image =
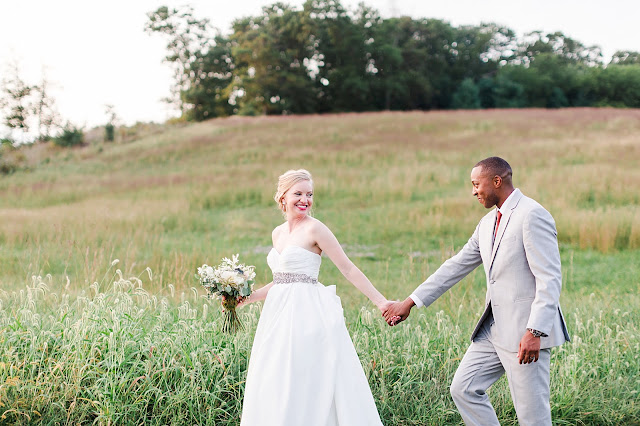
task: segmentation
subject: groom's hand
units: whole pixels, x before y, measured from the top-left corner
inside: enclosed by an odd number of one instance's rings
[[[518,359],[520,364],[526,364],[535,362],[539,359],[540,347],[540,337],[535,337],[528,331],[526,331],[519,344]]]
[[[392,326],[397,324],[405,320],[409,316],[411,308],[415,305],[412,299],[409,297],[402,302],[396,302],[391,305],[383,314],[384,317],[387,323]]]

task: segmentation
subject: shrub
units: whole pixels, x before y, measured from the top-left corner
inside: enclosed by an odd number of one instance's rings
[[[70,147],[75,146],[82,145],[84,141],[84,133],[82,129],[67,123],[63,129],[62,134],[52,139],[57,146],[65,147]]]
[[[237,113],[238,115],[243,116],[258,116],[262,114],[260,110],[260,106],[255,102],[249,102],[242,104]]]
[[[23,167],[26,161],[24,154],[16,149],[11,140],[3,138],[4,139],[0,139],[0,174],[10,174]]]
[[[113,124],[109,123],[105,125],[105,141],[108,142],[113,142],[115,139],[115,127]]]

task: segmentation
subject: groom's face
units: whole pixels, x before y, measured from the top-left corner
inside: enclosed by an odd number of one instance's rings
[[[478,167],[474,167],[471,172],[472,193],[485,208],[491,208],[497,204],[499,200],[496,188],[493,181],[493,176],[487,173],[483,173],[481,165]]]

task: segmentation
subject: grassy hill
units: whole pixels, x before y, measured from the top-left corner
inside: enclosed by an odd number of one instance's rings
[[[329,225],[344,245],[378,246],[365,251],[378,260],[414,251],[452,250],[466,240],[485,211],[470,195],[469,175],[472,165],[488,155],[501,155],[513,164],[516,185],[547,207],[557,220],[561,244],[574,249],[592,249],[602,253],[640,248],[640,191],[634,189],[639,178],[640,138],[640,112],[636,110],[532,110],[414,113],[382,113],[292,117],[232,118],[196,124],[123,145],[95,145],[71,151],[54,152],[30,172],[13,174],[0,180],[0,238],[3,264],[1,281],[21,283],[33,273],[69,276],[72,281],[91,281],[117,257],[126,271],[134,265],[149,266],[163,277],[162,282],[188,287],[193,284],[190,273],[198,262],[240,250],[250,250],[270,245],[270,230],[282,220],[272,200],[278,175],[290,168],[307,168],[314,174],[316,187],[316,216]]]
[[[265,258],[272,229],[283,220],[272,199],[278,176],[289,168],[307,168],[315,177],[315,215],[332,229],[352,259],[388,298],[403,298],[467,241],[485,210],[471,195],[470,170],[478,160],[495,154],[510,161],[516,186],[543,204],[554,215],[559,233],[564,276],[562,302],[576,342],[556,351],[553,382],[554,418],[573,424],[631,423],[640,421],[638,369],[640,286],[640,110],[574,109],[383,113],[221,119],[179,127],[123,144],[97,144],[69,151],[35,146],[27,153],[33,168],[0,178],[0,396],[0,411],[14,409],[7,419],[26,421],[20,412],[41,420],[57,416],[78,421],[134,422],[141,403],[153,422],[182,413],[184,421],[237,424],[245,364],[259,309],[252,307],[244,312],[249,332],[231,339],[216,333],[217,306],[203,299],[194,277],[195,267],[234,253],[256,267],[258,286],[271,281]],[[326,258],[319,279],[326,284],[337,284],[351,333],[368,375],[386,425],[460,423],[447,389],[483,300],[485,275],[478,269],[429,309],[412,316],[404,328],[387,329],[367,302]],[[174,346],[150,329],[173,327],[188,318],[191,323],[173,332],[173,344],[184,339],[205,372],[201,389],[216,389],[207,395],[188,390],[194,366],[183,346]],[[102,355],[120,345],[122,361],[137,360],[130,369],[88,368],[93,351],[81,342],[93,335]],[[516,422],[505,382],[492,391],[504,425]],[[89,330],[76,341],[64,340],[66,327],[75,328],[85,315],[105,326]],[[78,382],[78,390],[41,397],[43,380]],[[166,369],[167,358],[180,367],[167,385],[153,382],[153,368]],[[137,321],[127,322],[129,334],[114,334],[113,305]],[[149,406],[148,389],[159,389],[154,396],[173,394],[170,405]],[[226,373],[220,377],[204,354],[214,351]],[[149,352],[163,346],[166,362],[151,363]],[[83,362],[65,359],[68,350],[87,354]],[[34,357],[41,354],[47,347],[47,375]],[[69,377],[55,370],[63,357],[71,372]],[[113,371],[113,382],[99,382],[100,371]],[[80,395],[94,402],[67,402]],[[202,406],[184,408],[196,398]],[[1,386],[15,379],[23,386]],[[24,358],[32,358],[32,367],[24,367]],[[45,327],[52,334],[42,341]],[[139,342],[132,350],[125,342]],[[81,389],[97,389],[90,396]],[[32,343],[20,340],[34,335]]]

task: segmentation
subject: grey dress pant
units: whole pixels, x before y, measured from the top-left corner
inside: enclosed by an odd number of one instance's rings
[[[499,425],[498,419],[486,393],[488,388],[506,373],[518,420],[521,425],[551,425],[550,400],[550,349],[542,349],[538,362],[527,364],[519,364],[517,354],[495,346],[492,342],[493,316],[489,315],[464,356],[455,374],[451,387],[451,395],[466,425]]]

